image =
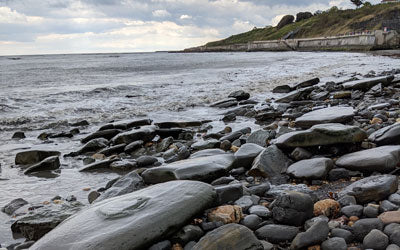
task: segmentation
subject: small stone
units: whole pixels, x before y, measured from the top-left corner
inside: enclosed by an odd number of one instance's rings
[[[252,196],[244,196],[242,197],[233,203],[236,205],[242,208],[242,209],[245,213],[250,207],[254,205],[254,203],[251,197]]]
[[[321,246],[322,248],[322,250],[347,250],[347,245],[346,241],[342,238],[337,237],[333,237],[323,242]]]
[[[374,229],[383,230],[383,222],[379,219],[371,218],[367,218],[369,219],[361,219],[355,222],[353,226],[352,225],[353,231],[353,232],[357,240],[362,241],[367,234]]]
[[[148,249],[149,250],[171,250],[172,245],[170,241],[168,240],[164,241],[163,241],[155,244]]]
[[[93,191],[89,193],[88,197],[88,201],[90,204],[94,202],[101,194],[100,193],[96,191]]]
[[[242,224],[252,230],[254,230],[258,229],[260,224],[262,221],[262,219],[258,216],[254,214],[250,214],[252,215],[248,215],[241,221],[241,225]]]
[[[347,244],[353,242],[354,237],[352,233],[350,231],[343,229],[337,228],[335,228],[331,230],[331,237],[336,237],[343,238]]]
[[[380,211],[381,213],[389,211],[394,211],[399,209],[399,206],[394,204],[391,202],[387,200],[385,200],[381,202],[380,207]]]
[[[226,140],[225,140],[221,142],[220,148],[223,150],[227,151],[231,149],[232,145],[232,143],[230,141]]]
[[[290,156],[291,158],[297,161],[309,159],[312,157],[312,154],[308,151],[302,148],[298,147],[292,151],[292,152]]]
[[[360,205],[348,205],[350,206],[346,206],[341,209],[341,213],[347,216],[348,217],[355,216],[360,217],[362,216],[364,207]]]
[[[233,223],[239,223],[239,222],[243,217],[242,208],[238,206],[226,205],[227,206],[222,206],[218,207],[211,211],[208,215],[208,220],[211,222],[223,222],[224,224]]]
[[[273,219],[279,223],[296,226],[301,226],[305,221],[309,219],[313,216],[314,204],[310,196],[306,194],[295,192],[288,192],[282,194],[276,199],[272,205]]]
[[[338,215],[340,210],[340,206],[339,202],[336,201],[331,199],[327,199],[325,200],[319,201],[314,204],[314,216],[324,215],[328,217],[334,218]]]
[[[310,228],[305,232],[297,234],[297,235],[291,244],[291,249],[301,249],[305,247],[311,246],[322,243],[328,236],[329,232],[328,222],[324,221],[318,221]]]
[[[18,198],[13,200],[4,206],[1,210],[3,212],[9,215],[11,215],[17,210],[27,204],[29,203],[25,200],[21,198]]]
[[[298,234],[299,230],[297,227],[291,226],[272,224],[268,225],[266,225],[262,227],[255,231],[257,238],[261,239],[266,240],[269,242],[276,244],[283,242],[290,241]]]
[[[27,137],[25,135],[24,132],[15,132],[12,137],[12,139],[23,139]]]
[[[365,249],[384,250],[385,250],[389,243],[389,238],[384,233],[379,230],[375,229],[372,230],[367,234],[363,241],[363,246]]]
[[[385,225],[393,223],[400,223],[400,211],[388,211],[383,213],[378,217]]]
[[[378,217],[379,213],[379,205],[373,204],[369,204],[365,207],[364,208],[363,213],[365,217],[370,218],[374,218]]]
[[[250,214],[254,214],[263,218],[270,218],[272,216],[272,212],[267,208],[263,206],[259,205],[256,205],[249,208],[249,212]]]

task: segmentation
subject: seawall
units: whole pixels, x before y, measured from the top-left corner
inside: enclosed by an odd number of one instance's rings
[[[211,47],[207,46],[203,46],[185,49],[184,52],[225,52],[263,51],[364,51],[380,49],[392,49],[400,47],[400,35],[395,31],[386,32],[379,30],[372,33],[364,34],[359,34],[347,36],[321,37],[321,38],[293,39],[262,41],[254,41],[246,43],[222,46],[215,46]]]

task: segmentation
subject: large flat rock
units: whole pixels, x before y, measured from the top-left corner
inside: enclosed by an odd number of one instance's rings
[[[327,124],[323,124],[315,125],[308,130],[291,132],[283,135],[277,138],[274,142],[278,147],[286,148],[289,147],[308,147],[317,146],[338,144],[357,143],[362,142],[367,136],[366,132],[358,127],[354,126],[345,125],[337,123],[331,123]]]
[[[381,172],[388,172],[396,168],[400,160],[400,146],[383,146],[379,147],[361,151],[348,154],[341,157],[336,161],[336,165],[340,167],[352,170],[368,172],[372,172],[376,171]]]
[[[378,145],[399,145],[400,143],[400,123],[397,123],[390,126],[381,129],[371,134],[368,139]]]
[[[330,108],[325,108],[317,110],[307,113],[300,117],[295,120],[296,126],[303,128],[309,128],[316,124],[335,123],[346,123],[352,120],[354,116],[354,109],[351,107],[328,107]]]
[[[304,160],[297,162],[293,164],[287,169],[287,173],[296,178],[305,179],[325,179],[328,173],[333,167],[333,162],[331,159],[327,158],[313,158],[315,159]]]
[[[138,129],[134,129],[130,131],[122,133],[119,134],[112,138],[111,141],[114,145],[121,144],[126,143],[124,144],[128,144],[135,141],[141,140],[145,142],[150,141],[155,137],[157,127],[153,125],[149,125],[151,126],[144,126]]]
[[[18,164],[25,165],[30,164],[34,164],[38,163],[47,158],[53,156],[59,156],[61,153],[57,151],[34,150],[29,150],[27,151],[23,151],[16,154],[15,160],[15,164],[20,165]]]
[[[232,154],[222,154],[220,155],[209,156],[203,157],[195,158],[179,161],[163,166],[149,169],[143,172],[142,175],[146,183],[152,184],[164,182],[174,180],[195,180],[207,182],[210,182],[220,177],[224,176],[232,169],[235,158]]]
[[[34,244],[30,249],[35,250],[51,250],[55,249],[62,250],[78,249],[82,250],[95,249],[119,250],[138,249],[145,248],[174,233],[182,227],[196,214],[204,210],[214,201],[216,194],[211,185],[194,181],[174,181],[148,187],[139,191],[99,202],[69,218]]]
[[[378,202],[384,199],[390,195],[396,192],[398,188],[398,180],[397,176],[391,175],[376,175],[378,176],[373,176],[365,178],[355,182],[344,189],[339,193],[339,198],[345,195],[349,195],[354,196],[359,204],[363,204],[374,201]]]
[[[344,89],[359,90],[367,91],[368,90],[376,85],[381,83],[384,85],[388,85],[394,78],[394,76],[391,76],[387,77],[381,77],[371,78],[354,81],[348,82],[343,84]]]

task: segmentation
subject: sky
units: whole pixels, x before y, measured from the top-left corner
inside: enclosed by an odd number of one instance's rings
[[[318,10],[325,10],[334,6],[341,8],[352,8],[350,0],[0,0],[0,55],[55,54],[78,53],[140,52],[167,50],[177,50],[200,45],[236,34],[250,30],[254,27],[263,27],[269,25],[276,25],[285,14],[295,14],[302,11],[314,12]],[[371,3],[378,3],[380,0],[372,0]]]

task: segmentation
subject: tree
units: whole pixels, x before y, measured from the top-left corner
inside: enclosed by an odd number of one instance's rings
[[[351,0],[352,3],[357,6],[357,8],[361,6],[362,4],[363,6],[363,1],[361,0]]]

